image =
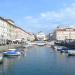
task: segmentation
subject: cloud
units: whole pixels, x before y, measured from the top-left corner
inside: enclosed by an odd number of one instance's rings
[[[75,17],[75,4],[74,3],[72,4],[68,7],[63,8],[65,9],[61,9],[58,11],[50,11],[42,13],[40,15],[42,19],[46,19],[44,20],[54,23],[52,22],[57,23],[59,24],[60,22],[63,23],[74,23]]]
[[[58,25],[64,25],[65,26],[67,24],[71,25],[69,24],[74,25],[75,23],[75,3],[74,3],[72,4],[68,7],[63,8],[65,9],[61,9],[58,11],[50,11],[42,12],[38,15],[40,16],[27,16],[24,18],[26,21],[27,26],[30,28],[35,29],[31,31],[39,31],[40,29],[44,31],[49,32],[53,29]]]

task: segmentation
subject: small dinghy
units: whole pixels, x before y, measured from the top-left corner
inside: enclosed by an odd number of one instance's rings
[[[8,49],[8,51],[16,51],[18,49],[13,48],[12,49]]]

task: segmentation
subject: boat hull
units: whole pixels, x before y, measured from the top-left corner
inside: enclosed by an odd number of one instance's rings
[[[75,50],[68,50],[68,56],[73,56],[71,55],[75,56]]]
[[[4,52],[4,56],[18,56],[22,54],[19,52]]]
[[[3,63],[3,54],[0,54],[0,64]]]
[[[44,43],[37,43],[38,46],[44,46],[46,44]]]

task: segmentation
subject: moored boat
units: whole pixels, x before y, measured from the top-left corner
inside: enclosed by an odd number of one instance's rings
[[[21,52],[15,51],[6,51],[8,52],[3,52],[4,56],[16,56],[21,55]]]
[[[62,46],[54,46],[54,49],[60,51],[62,53],[63,52],[67,53],[69,49],[69,48]]]
[[[68,50],[68,56],[73,55],[75,56],[75,50]]]
[[[66,52],[64,53],[68,53],[68,49],[69,51],[70,49],[66,47],[63,47],[60,51],[61,53]]]
[[[8,49],[8,51],[4,52],[3,51],[4,56],[16,56],[21,55],[21,52],[19,51],[16,50],[18,49]]]
[[[24,48],[27,48],[31,46],[28,44],[26,45],[21,46]]]
[[[36,45],[41,46],[47,45],[46,44],[46,42],[44,41],[36,41]]]
[[[57,50],[59,51],[63,49],[65,47],[63,46],[57,46]]]
[[[4,62],[3,61],[3,55],[4,54],[0,53],[0,63]]]
[[[44,43],[37,43],[38,46],[44,46],[46,44]]]
[[[18,49],[12,48],[10,49],[7,50],[9,51],[16,51]]]

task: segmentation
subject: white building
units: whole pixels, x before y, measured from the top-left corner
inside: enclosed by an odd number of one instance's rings
[[[67,27],[65,28],[57,28],[54,33],[54,38],[59,41],[70,40],[75,40],[75,28]]]
[[[36,37],[37,39],[38,40],[43,40],[43,41],[47,39],[46,35],[44,34],[46,33],[41,32],[37,33]]]
[[[1,17],[0,18],[0,44],[2,44],[7,43],[5,41],[9,38],[8,35],[8,25],[5,19]]]
[[[21,28],[17,26],[16,26],[15,22],[9,19],[6,19],[2,17],[0,17],[0,44],[6,44],[7,40],[12,41],[12,42],[17,40],[21,41],[23,38],[26,42],[28,39],[32,40],[33,38],[32,39],[33,35],[31,34],[30,34]]]
[[[19,27],[18,27],[15,29],[16,33],[16,39],[14,40],[21,41],[23,38],[25,42],[26,40],[27,42],[28,34],[28,33]]]

